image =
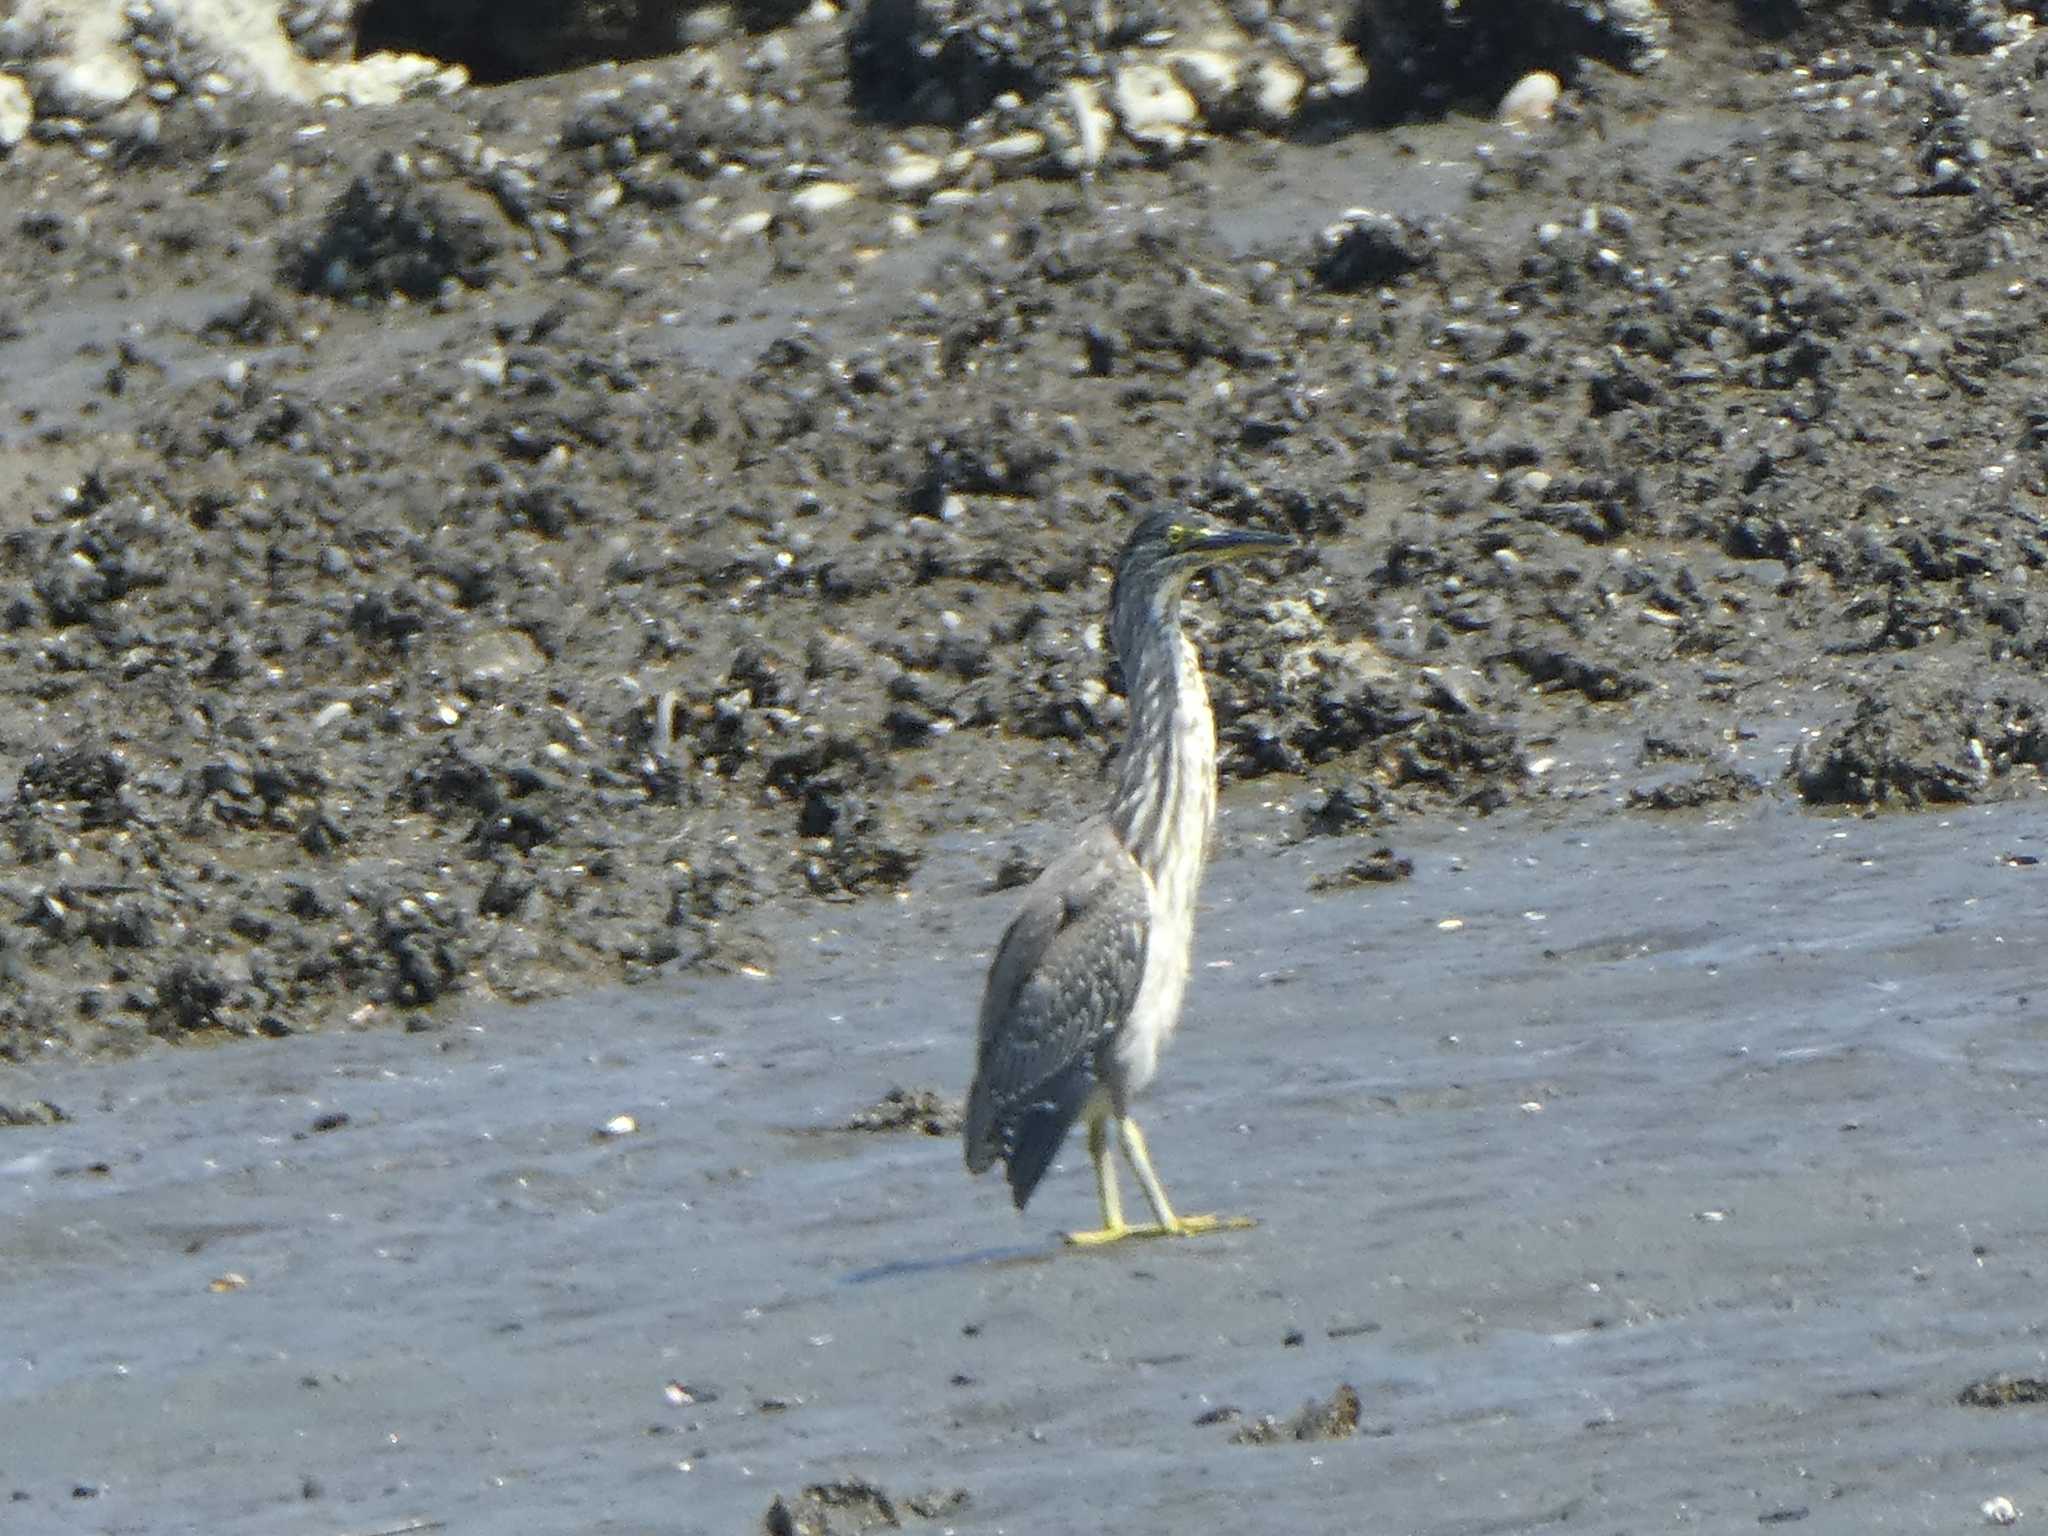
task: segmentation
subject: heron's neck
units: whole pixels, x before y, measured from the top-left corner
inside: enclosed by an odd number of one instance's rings
[[[1191,902],[1215,811],[1215,740],[1213,719],[1197,656],[1180,631],[1177,597],[1131,636],[1117,636],[1128,696],[1128,732],[1116,765],[1116,787],[1108,814],[1111,827],[1154,882]]]

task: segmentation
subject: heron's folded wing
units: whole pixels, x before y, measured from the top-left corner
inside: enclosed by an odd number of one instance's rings
[[[1097,826],[1078,847],[1049,868],[1027,893],[1025,905],[1007,931],[990,970],[980,1021],[980,1049],[974,1101],[999,1120],[1034,1096],[1046,1083],[1099,1047],[1130,1013],[1142,978],[1149,921],[1148,890],[1144,875],[1106,827]]]

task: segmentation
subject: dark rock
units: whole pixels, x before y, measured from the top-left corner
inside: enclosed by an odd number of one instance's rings
[[[316,808],[305,817],[299,828],[298,841],[308,854],[316,857],[325,857],[337,851],[349,841],[346,831],[335,817],[323,808]]]
[[[1027,441],[1010,434],[984,433],[950,435],[929,449],[925,468],[909,490],[908,506],[915,515],[939,516],[948,495],[955,493],[1032,498],[1043,492],[1046,474],[1057,464],[1057,454],[1050,443]]]
[[[1532,643],[1514,647],[1505,658],[1525,673],[1531,682],[1542,688],[1570,690],[1596,702],[1615,702],[1643,691],[1651,685],[1645,679],[1622,670],[1615,664],[1589,660],[1552,645]]]
[[[199,332],[202,338],[213,341],[229,341],[248,346],[266,346],[275,344],[287,335],[294,323],[289,312],[272,294],[259,292],[251,294],[238,304],[216,314],[203,323]]]
[[[478,911],[480,915],[497,918],[517,916],[538,888],[535,880],[509,864],[495,867],[485,888],[478,898]]]
[[[1965,803],[1979,798],[2021,769],[2030,783],[2048,760],[2048,724],[2037,701],[2000,696],[1980,699],[1958,689],[1904,685],[1864,692],[1852,716],[1800,747],[1789,773],[1808,804],[1912,809],[1931,804]]]
[[[528,805],[520,805],[482,817],[472,830],[471,839],[478,847],[487,850],[505,846],[526,854],[558,837],[557,825],[544,810]]]
[[[434,1002],[455,987],[463,969],[451,917],[437,913],[429,903],[404,898],[384,903],[378,910],[374,935],[388,978],[388,1000],[396,1005],[417,1008]]]
[[[446,195],[427,190],[403,157],[388,156],[372,171],[358,177],[330,208],[320,228],[284,252],[281,278],[302,292],[349,299],[382,299],[398,295],[417,300],[434,298],[450,284],[480,289],[490,282],[503,245],[491,218],[474,209],[459,209]]]
[[[213,962],[199,957],[187,957],[172,962],[159,977],[157,988],[157,1012],[161,1020],[181,1031],[191,1032],[219,1026],[221,1010],[231,995],[231,986]]]
[[[1101,73],[1101,49],[1112,40],[1101,32],[1097,20],[1108,12],[1083,0],[862,0],[847,30],[848,65],[854,105],[863,113],[882,122],[958,123],[987,111],[998,96],[1010,91],[1030,101],[1070,77]]]
[[[1384,119],[1440,112],[1452,104],[1463,104],[1490,115],[1507,88],[1520,76],[1544,68],[1570,82],[1589,58],[1629,69],[1647,69],[1662,57],[1669,27],[1655,5],[1594,0],[1358,0],[1344,31],[1368,65],[1367,110]]]
[[[1322,286],[1340,292],[1383,285],[1428,266],[1434,260],[1437,238],[1427,226],[1393,214],[1358,209],[1320,234],[1313,262],[1313,275]]]
[[[1667,781],[1645,789],[1631,789],[1627,802],[1632,809],[1655,811],[1694,810],[1716,805],[1730,804],[1753,798],[1762,792],[1763,785],[1753,777],[1724,768],[1713,768],[1690,779]]]
[[[17,778],[16,799],[25,806],[50,807],[75,806],[85,826],[115,825],[128,818],[129,809],[123,793],[128,777],[128,765],[118,754],[98,748],[79,748],[59,754],[40,753],[30,759]]]
[[[1304,829],[1312,836],[1331,836],[1348,834],[1377,824],[1386,811],[1385,797],[1376,785],[1361,781],[1333,787],[1303,810]]]
[[[1309,881],[1309,890],[1319,893],[1352,888],[1366,884],[1398,882],[1413,877],[1414,867],[1411,859],[1395,855],[1390,848],[1380,848],[1365,859],[1354,861],[1339,871],[1317,875]]]
[[[672,52],[677,45],[682,0],[367,0],[356,17],[356,49],[361,55],[382,50],[417,53],[461,65],[480,83],[497,83],[564,72],[610,60],[636,60]]]
[[[427,625],[414,600],[396,594],[370,592],[358,599],[349,613],[349,627],[364,640],[404,649]]]
[[[452,741],[441,744],[406,775],[404,798],[411,808],[446,817],[466,813],[494,814],[505,798],[495,773],[486,765]]]

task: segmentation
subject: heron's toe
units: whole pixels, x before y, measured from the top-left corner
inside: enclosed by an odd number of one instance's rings
[[[1062,1236],[1067,1245],[1077,1247],[1093,1247],[1106,1246],[1134,1236],[1145,1235],[1145,1229],[1120,1224],[1089,1230],[1063,1233]]]
[[[1172,1227],[1166,1229],[1167,1235],[1190,1236],[1223,1231],[1245,1230],[1256,1227],[1258,1223],[1254,1218],[1232,1215],[1203,1214],[1178,1218]]]
[[[1150,1223],[1137,1225],[1120,1224],[1096,1229],[1062,1234],[1066,1243],[1075,1247],[1100,1247],[1131,1239],[1193,1236],[1216,1232],[1250,1229],[1258,1224],[1250,1217],[1206,1214],[1176,1218],[1169,1224]]]

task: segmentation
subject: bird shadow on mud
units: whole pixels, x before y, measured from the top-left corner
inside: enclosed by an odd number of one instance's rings
[[[1006,1266],[1050,1261],[1068,1250],[1063,1241],[1055,1237],[1043,1243],[1027,1245],[1012,1245],[930,1257],[898,1260],[850,1273],[841,1279],[843,1284],[865,1284],[887,1279],[980,1266]]]

